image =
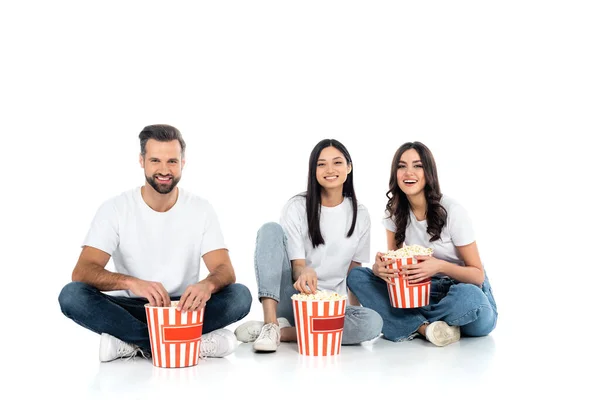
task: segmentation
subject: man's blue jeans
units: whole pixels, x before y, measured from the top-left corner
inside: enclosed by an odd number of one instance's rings
[[[281,226],[271,221],[260,228],[257,235],[255,255],[255,269],[258,287],[259,298],[270,298],[277,301],[277,316],[286,318],[293,327],[295,323],[291,295],[298,293],[293,287],[292,268],[286,249],[286,243],[287,239]],[[380,316],[372,310],[364,307],[347,305],[345,312],[344,326],[341,345],[356,344],[376,338],[380,335],[383,322]]]
[[[481,288],[472,284],[459,283],[448,277],[440,278],[432,277],[431,287],[430,304],[424,307],[403,309],[391,307],[386,282],[375,275],[370,268],[358,267],[352,270],[347,279],[347,284],[351,291],[355,294],[362,305],[378,312],[384,320],[382,333],[386,339],[393,341],[399,341],[411,339],[415,336],[417,330],[423,323],[441,320],[452,326],[459,326],[463,335],[470,336],[484,336],[488,334],[495,328],[497,319],[497,310],[487,275]]]
[[[150,353],[151,348],[147,323],[145,306],[149,302],[143,298],[135,298],[111,296],[103,293],[94,287],[81,282],[71,282],[64,287],[59,296],[59,303],[63,314],[78,324],[99,334],[107,333],[125,342],[139,346],[143,351]],[[205,306],[203,329],[203,334],[222,328],[243,318],[249,313],[252,299],[249,289],[245,286],[240,284],[232,284],[213,294]],[[179,297],[172,297],[171,300],[179,300]]]

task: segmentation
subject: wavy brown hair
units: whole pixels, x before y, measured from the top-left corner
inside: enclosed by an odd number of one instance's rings
[[[421,162],[423,166],[426,183],[425,182],[424,192],[427,205],[426,213],[427,227],[427,233],[431,236],[430,242],[440,239],[441,232],[447,221],[447,211],[440,203],[442,196],[439,183],[436,164],[433,155],[427,146],[420,142],[417,141],[413,142],[408,142],[399,147],[394,156],[392,162],[389,183],[389,189],[386,195],[388,199],[386,210],[395,223],[396,229],[395,236],[396,246],[401,247],[405,240],[405,234],[406,228],[409,222],[410,208],[408,199],[404,192],[400,189],[397,179],[397,172],[402,154],[407,150],[412,149],[416,150],[420,157]]]

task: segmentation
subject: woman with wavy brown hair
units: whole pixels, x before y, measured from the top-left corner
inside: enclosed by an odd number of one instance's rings
[[[410,340],[419,334],[438,347],[459,341],[461,335],[482,336],[489,334],[496,326],[497,310],[489,282],[480,258],[471,221],[466,210],[457,202],[441,193],[435,160],[430,150],[421,142],[406,142],[396,151],[392,163],[387,196],[388,200],[383,224],[386,229],[388,250],[396,250],[404,246],[417,245],[433,249],[433,256],[417,256],[418,264],[406,266],[401,273],[408,283],[418,283],[431,278],[431,287],[429,305],[417,308],[393,308],[390,303],[386,283],[391,283],[396,272],[385,267],[395,261],[384,261],[382,252],[377,254],[372,268],[358,267],[351,270],[347,280],[348,287],[356,296],[362,305],[378,312],[384,320],[383,331],[384,338],[393,341]]]

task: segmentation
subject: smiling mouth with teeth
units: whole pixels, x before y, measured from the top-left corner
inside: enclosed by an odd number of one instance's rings
[[[418,182],[415,180],[404,180],[403,182],[406,184],[412,184]]]

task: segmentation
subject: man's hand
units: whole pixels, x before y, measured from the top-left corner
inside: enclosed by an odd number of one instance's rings
[[[181,297],[178,305],[177,310],[185,312],[190,311],[194,311],[199,310],[206,305],[211,296],[211,290],[208,282],[202,281],[195,284],[188,286]]]
[[[169,307],[171,303],[170,297],[163,285],[159,282],[146,281],[141,279],[133,278],[128,289],[137,296],[145,298],[148,300],[151,306]]]
[[[317,289],[317,276],[316,272],[313,268],[309,267],[304,267],[301,271],[299,276],[293,286],[297,290],[301,293],[308,294],[312,294],[316,293]]]

